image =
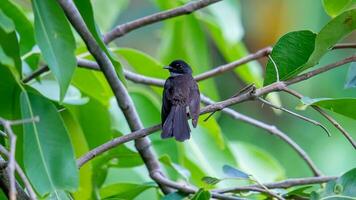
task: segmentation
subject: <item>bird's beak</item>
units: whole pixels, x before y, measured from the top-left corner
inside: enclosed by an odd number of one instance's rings
[[[163,69],[167,69],[167,70],[171,69],[171,66],[164,66]]]

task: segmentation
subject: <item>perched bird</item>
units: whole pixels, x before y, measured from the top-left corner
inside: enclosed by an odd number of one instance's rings
[[[194,128],[197,126],[199,116],[200,108],[200,94],[198,86],[196,82],[192,76],[192,70],[189,65],[185,62],[181,60],[175,60],[168,66],[164,67],[164,69],[168,69],[170,73],[170,77],[166,81],[164,87],[162,103],[161,119],[162,121],[162,130],[161,137],[166,138],[175,137],[176,140],[181,141],[186,140],[190,138],[190,130],[188,122],[188,115],[187,111],[189,108],[189,115],[192,119],[192,124]]]

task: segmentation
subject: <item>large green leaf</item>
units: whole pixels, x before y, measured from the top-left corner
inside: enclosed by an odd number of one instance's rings
[[[253,145],[240,142],[231,142],[230,145],[234,155],[238,162],[240,167],[243,171],[247,172],[255,177],[259,180],[265,182],[272,182],[281,179],[285,176],[283,167],[279,163],[277,160],[265,151]]]
[[[335,17],[336,16],[342,12],[346,10],[355,5],[356,1],[352,0],[322,0],[323,5],[325,10],[331,17]]]
[[[17,80],[21,77],[21,62],[20,55],[19,46],[15,30],[15,26],[13,22],[5,13],[0,10],[0,43],[1,51],[0,49],[1,58],[1,62],[9,67],[13,73],[13,74]],[[7,57],[11,58],[13,63],[8,63],[11,62],[8,58],[5,57]]]
[[[274,47],[270,55],[271,59],[270,58],[267,64],[264,85],[267,85],[277,81],[277,77],[281,80],[285,80],[295,73],[300,71],[302,65],[307,62],[314,49],[316,35],[309,31],[294,31],[286,34],[280,38]]]
[[[58,191],[63,190],[75,191],[78,186],[78,171],[72,146],[65,126],[55,106],[48,100],[36,94],[30,93],[22,92],[20,97],[21,101],[21,106],[22,118],[32,118],[36,116],[40,117],[40,122],[34,123],[36,122],[24,124],[24,164],[26,173],[37,192],[41,195],[52,192],[56,199],[60,199]]]
[[[355,116],[356,110],[356,98],[320,98],[312,99],[308,97],[303,97],[301,100],[303,104],[308,105],[316,105],[329,110],[336,113],[355,119],[356,119],[356,114]]]
[[[73,74],[76,67],[76,60],[74,52],[75,50],[75,41],[68,23],[62,10],[56,1],[51,1],[33,0],[32,3],[35,19],[35,32],[36,40],[46,62],[47,62],[50,69],[53,73],[60,85],[60,98],[63,99],[68,88]]]
[[[21,55],[23,55],[31,50],[32,48],[35,44],[34,32],[33,27],[31,23],[27,18],[24,12],[20,7],[15,4],[15,2],[7,0],[0,0],[0,5],[1,5],[0,9],[9,17],[11,18],[15,25],[17,31],[20,37],[20,49]]]
[[[108,56],[112,63],[118,76],[123,83],[126,83],[126,81],[121,64],[114,58],[110,51],[106,46],[102,40],[100,30],[98,29],[94,19],[94,16],[92,6],[90,1],[86,0],[74,0],[74,1],[89,30],[95,39],[98,44],[105,53]]]
[[[331,47],[350,33],[355,30],[356,26],[356,9],[352,9],[344,12],[330,21],[328,24],[326,24],[318,34],[315,40],[315,48],[307,63],[305,63],[301,69],[297,71],[294,75],[300,73],[300,72],[317,64],[323,55],[329,51]]]
[[[102,199],[110,199],[114,198],[121,199],[119,198],[125,199],[129,199],[127,200],[133,199],[137,196],[144,191],[148,189],[157,187],[158,186],[154,183],[151,182],[147,183],[140,184],[126,183],[120,183],[111,185],[104,187],[100,190],[100,194]]]
[[[337,179],[331,181],[327,183],[325,188],[322,192],[318,193],[320,194],[314,193],[312,200],[332,199],[339,200],[355,199],[356,195],[356,168],[354,168],[347,172]]]

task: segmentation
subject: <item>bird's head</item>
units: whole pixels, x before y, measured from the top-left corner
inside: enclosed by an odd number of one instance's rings
[[[168,69],[170,71],[171,75],[174,74],[174,75],[187,74],[192,74],[192,70],[189,65],[185,62],[181,60],[176,60],[172,62],[169,65],[164,67],[164,69]]]

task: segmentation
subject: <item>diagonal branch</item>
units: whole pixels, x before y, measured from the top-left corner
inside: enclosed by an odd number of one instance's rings
[[[143,127],[135,107],[134,106],[132,100],[123,84],[119,79],[114,69],[113,65],[105,53],[101,49],[88,29],[84,21],[72,0],[57,0],[64,11],[68,19],[73,26],[81,37],[85,43],[89,51],[93,56],[99,65],[99,66],[110,86],[116,98],[117,102],[119,106],[123,112],[128,123],[132,131],[136,131],[142,129]],[[135,146],[142,158],[150,174],[153,179],[152,174],[154,172],[159,172],[163,175],[161,168],[157,159],[155,155],[152,151],[150,147],[150,140],[144,137],[142,138],[136,138],[135,142]],[[172,191],[171,189],[157,182],[160,187],[164,193],[168,193]]]
[[[143,17],[127,23],[118,26],[106,34],[104,35],[103,39],[106,44],[110,43],[112,41],[117,38],[122,36],[134,30],[144,26],[148,25],[168,19],[183,15],[186,15],[191,13],[199,9],[200,9],[217,2],[222,0],[201,0],[197,1],[193,1],[179,7],[165,11],[156,13],[148,16]]]

